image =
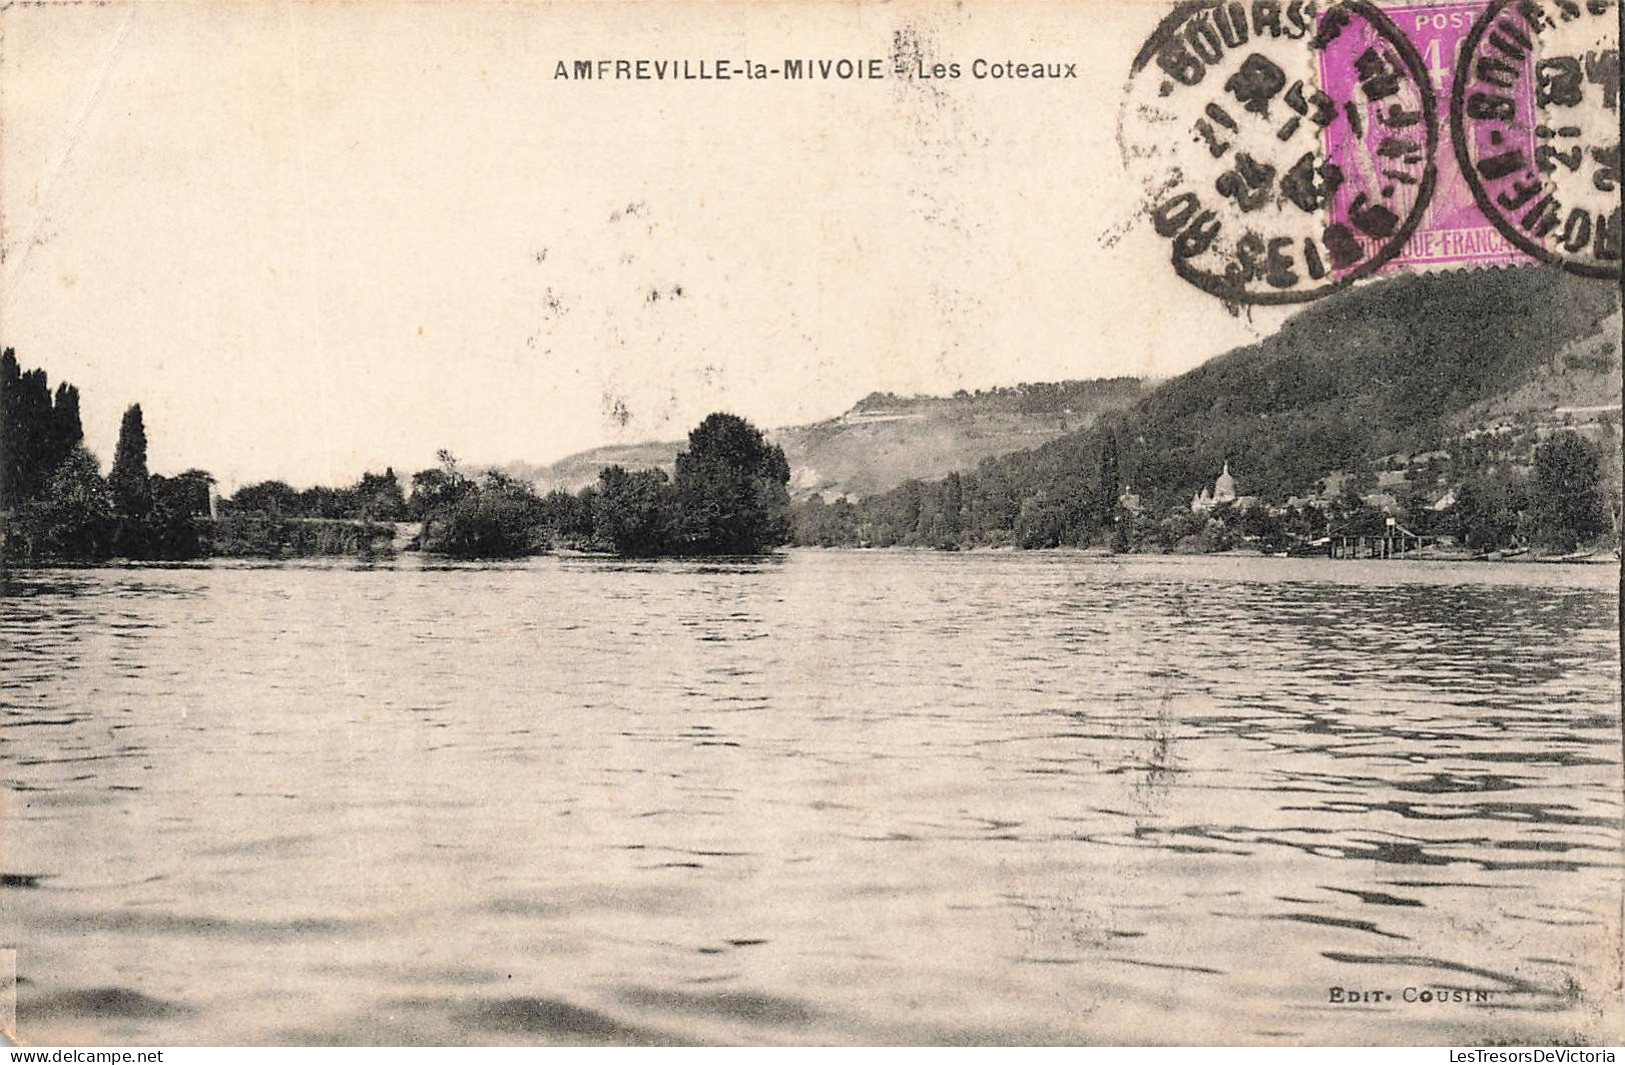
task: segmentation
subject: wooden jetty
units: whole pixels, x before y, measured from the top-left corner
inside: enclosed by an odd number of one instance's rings
[[[1424,548],[1435,544],[1438,538],[1418,535],[1398,524],[1396,519],[1389,517],[1383,534],[1328,534],[1326,545],[1328,556],[1335,559],[1400,559],[1414,556]]]

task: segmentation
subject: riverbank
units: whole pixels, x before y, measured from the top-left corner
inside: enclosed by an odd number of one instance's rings
[[[638,561],[713,561],[719,558],[762,558],[786,552],[951,556],[1062,556],[1089,559],[1232,558],[1338,562],[1529,563],[1621,567],[1621,559],[1610,547],[1563,554],[1524,550],[1475,553],[1467,549],[1430,547],[1385,559],[1334,558],[1324,553],[1292,554],[1237,547],[1221,551],[1172,550],[1115,552],[1103,546],[1022,548],[1007,545],[964,547],[949,551],[920,546],[855,547],[847,546],[789,545],[760,556],[667,555],[648,559],[564,544],[504,559],[463,558],[422,548],[423,524],[412,522],[373,522],[339,519],[275,518],[260,515],[226,517],[209,523],[205,553],[186,559],[136,559],[116,556],[99,561],[49,559],[11,560],[5,564],[17,568],[93,568],[100,565],[164,567],[221,560],[278,561],[334,559],[385,560],[403,556],[441,563],[517,562],[536,557]]]
[[[921,546],[862,547],[798,545],[792,549],[815,552],[904,553],[931,555],[1054,555],[1087,558],[1236,558],[1339,562],[1366,561],[1389,562],[1524,562],[1621,566],[1621,558],[1610,548],[1597,548],[1591,551],[1565,554],[1547,553],[1531,550],[1476,553],[1468,549],[1426,548],[1387,558],[1334,558],[1323,552],[1308,554],[1290,554],[1283,552],[1268,552],[1250,548],[1232,548],[1221,551],[1174,550],[1166,551],[1113,551],[1101,546],[1075,547],[1019,548],[1008,545],[963,547],[948,551]]]
[[[227,516],[211,522],[207,531],[207,554],[212,557],[237,558],[371,557],[392,554],[396,550],[397,530],[395,524],[337,519],[281,518],[261,515]]]

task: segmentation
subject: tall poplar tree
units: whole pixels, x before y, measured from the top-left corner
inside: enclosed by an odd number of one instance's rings
[[[150,508],[151,495],[147,462],[147,440],[140,404],[133,404],[124,412],[109,481],[113,494],[115,506],[121,515],[128,517],[143,517]]]
[[[54,403],[44,369],[22,370],[12,348],[0,352],[0,510],[15,510],[44,490],[54,471],[82,442],[78,391],[73,385],[58,385]]]
[[[1103,527],[1109,527],[1113,524],[1121,492],[1118,449],[1115,434],[1108,429],[1103,436],[1099,461],[1098,503],[1100,519],[1099,524]]]

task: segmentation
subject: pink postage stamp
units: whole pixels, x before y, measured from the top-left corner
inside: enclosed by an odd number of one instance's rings
[[[1347,101],[1346,121],[1329,125],[1324,131],[1326,155],[1345,171],[1355,170],[1389,195],[1382,198],[1400,217],[1411,213],[1420,191],[1393,162],[1421,150],[1421,138],[1407,135],[1404,124],[1422,104],[1405,79],[1384,77],[1387,42],[1363,21],[1354,21],[1319,54],[1322,84],[1331,96]],[[1437,265],[1513,265],[1531,260],[1483,213],[1464,173],[1444,148],[1430,199],[1422,205],[1414,232],[1381,269],[1387,272]],[[1383,7],[1383,12],[1414,47],[1430,83],[1438,125],[1446,130],[1456,68],[1473,26],[1490,6],[1489,0],[1463,0],[1459,2]],[[1532,158],[1534,148],[1534,95],[1531,79],[1525,75],[1509,98],[1514,109],[1513,122]],[[1361,184],[1346,182],[1331,202],[1333,218],[1347,219]],[[1379,242],[1353,227],[1357,238],[1373,252]]]

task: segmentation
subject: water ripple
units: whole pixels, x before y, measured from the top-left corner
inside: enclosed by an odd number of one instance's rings
[[[1060,553],[795,553],[769,560],[660,563],[558,558],[506,564],[244,565],[27,572],[0,577],[0,758],[8,780],[3,894],[19,942],[19,1029],[32,1042],[1046,1043],[1168,1041],[1370,1043],[1616,1041],[1622,824],[1617,575],[1584,567],[1240,559],[1094,559]],[[1492,990],[1490,1003],[1327,1005],[1328,988],[1410,986]]]

